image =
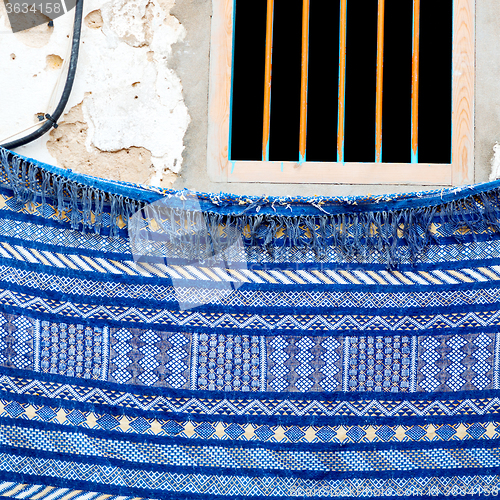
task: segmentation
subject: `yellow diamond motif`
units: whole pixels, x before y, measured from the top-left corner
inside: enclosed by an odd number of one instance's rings
[[[36,409],[31,405],[30,405],[25,409],[25,413],[26,415],[30,420],[35,418],[36,416]],[[2,406],[1,404],[0,402],[0,404]]]
[[[127,417],[126,416],[122,416],[122,417],[120,420],[119,428],[124,432],[127,432],[130,428],[129,421]]]
[[[426,435],[431,441],[438,435],[435,433],[436,429],[432,424],[430,424],[427,430],[427,433]]]
[[[159,421],[155,419],[151,424],[151,431],[155,434],[160,434],[162,431],[162,427]]]
[[[94,413],[90,413],[86,420],[86,422],[89,427],[89,428],[93,428],[97,425],[96,418]]]
[[[377,438],[376,433],[376,431],[374,427],[370,425],[366,430],[366,434],[365,438],[369,440],[368,441],[372,442],[373,441]]]
[[[193,424],[189,420],[185,426],[184,430],[184,434],[188,437],[190,438],[191,437],[195,434],[195,428]]]
[[[485,434],[491,439],[492,438],[496,435],[496,427],[494,423],[492,422],[490,422],[487,427],[486,429],[487,429]]]
[[[309,427],[306,432],[305,436],[304,436],[307,441],[310,442],[314,441],[316,438],[316,431],[313,427]]]
[[[223,438],[225,434],[224,427],[222,423],[223,422],[219,422],[216,427],[215,429],[216,429],[215,435],[220,439],[222,439]]]
[[[282,426],[278,426],[275,432],[274,438],[278,441],[280,442],[286,438],[285,434],[285,430]]]
[[[121,215],[117,217],[116,222],[116,223],[120,229],[123,229],[126,225]]]
[[[62,408],[58,410],[58,411],[56,414],[56,418],[61,424],[65,422],[66,420],[66,411]]]
[[[396,429],[396,431],[395,438],[399,440],[399,441],[403,441],[406,435],[405,430],[403,426],[398,426]]]
[[[341,425],[337,431],[337,438],[340,442],[344,442],[347,438],[347,429],[346,429],[342,426]]]
[[[458,427],[456,431],[456,435],[460,440],[464,439],[467,435],[467,429],[463,423],[461,423]]]
[[[248,424],[245,429],[245,433],[243,435],[247,440],[251,440],[255,435],[254,432],[255,430],[252,424]]]

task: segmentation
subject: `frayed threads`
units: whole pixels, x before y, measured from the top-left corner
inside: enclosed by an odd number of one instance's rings
[[[488,230],[500,232],[500,212],[499,187],[495,185],[484,191],[476,188],[475,193],[461,189],[451,198],[429,198],[430,206],[411,206],[411,197],[408,203],[386,202],[382,207],[372,204],[365,210],[358,204],[333,204],[323,203],[317,213],[310,213],[313,208],[298,204],[287,205],[291,214],[278,213],[273,205],[273,212],[257,209],[270,201],[266,199],[255,200],[248,206],[231,205],[230,210],[227,203],[212,204],[197,212],[190,204],[171,209],[169,214],[158,218],[160,238],[180,240],[175,224],[182,219],[189,226],[196,226],[196,235],[184,234],[181,239],[183,251],[189,259],[189,253],[214,255],[228,244],[228,233],[234,239],[234,231],[238,231],[247,249],[260,246],[266,249],[271,259],[277,259],[290,247],[313,252],[318,260],[329,258],[329,251],[352,260],[363,261],[376,255],[376,260],[390,268],[396,267],[404,259],[415,262],[440,238],[451,238],[455,241],[475,240],[480,233]],[[99,234],[106,225],[112,237],[126,227],[132,215],[146,205],[144,201],[106,192],[100,189],[45,170],[39,166],[5,150],[0,150],[2,166],[7,183],[14,193],[15,199],[23,204],[41,202],[41,213],[45,211],[48,199],[53,200],[60,220],[68,221],[73,229],[92,229]],[[328,214],[329,209],[338,213]]]
[[[40,201],[42,214],[46,210],[48,198],[55,202],[56,215],[60,221],[68,221],[73,229],[93,229],[98,235],[104,227],[104,207],[105,203],[109,204],[109,228],[111,237],[117,236],[120,230],[126,227],[131,216],[144,204],[135,200],[131,200],[120,195],[111,194],[41,169],[36,165],[17,156],[4,149],[0,149],[0,161],[9,187],[13,192],[16,200],[21,203],[31,205]]]

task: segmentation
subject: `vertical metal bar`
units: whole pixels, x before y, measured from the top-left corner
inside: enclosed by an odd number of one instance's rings
[[[339,42],[339,73],[338,96],[338,114],[337,137],[337,162],[344,162],[344,147],[345,125],[345,100],[346,78],[346,46],[347,0],[340,0],[340,19]]]
[[[412,105],[412,120],[411,155],[411,163],[418,163],[418,113],[419,91],[419,46],[420,24],[420,0],[413,0],[413,28],[412,51],[412,93],[411,97]]]
[[[384,48],[384,24],[385,4],[385,0],[378,0],[378,14],[377,37],[377,58],[376,81],[376,157],[375,162],[382,162],[382,113],[383,91],[383,70]]]
[[[301,61],[301,83],[300,106],[300,124],[299,147],[299,162],[305,161],[306,157],[306,145],[307,123],[307,97],[308,75],[308,60],[309,38],[309,22],[310,0],[303,0],[302,25],[302,38]]]
[[[263,130],[262,151],[262,161],[269,161],[269,148],[270,126],[270,113],[271,91],[272,59],[273,31],[274,5],[274,0],[267,0],[266,33],[265,60],[265,71],[264,94]]]

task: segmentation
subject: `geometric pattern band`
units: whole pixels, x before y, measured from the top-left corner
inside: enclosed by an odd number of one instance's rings
[[[500,327],[500,314],[497,303],[478,311],[450,310],[446,307],[444,311],[425,313],[421,312],[405,314],[401,311],[396,314],[374,314],[356,311],[352,313],[340,314],[336,311],[328,314],[279,314],[268,312],[258,314],[254,312],[244,313],[218,312],[198,310],[179,311],[165,308],[153,304],[148,308],[141,308],[134,305],[94,304],[83,304],[69,300],[44,299],[35,295],[0,289],[0,305],[3,309],[20,308],[32,315],[43,314],[61,316],[61,321],[76,317],[83,320],[133,324],[138,322],[166,328],[204,328],[222,330],[258,330],[266,332],[294,330],[302,335],[331,334],[341,335],[351,331],[369,334],[376,334],[382,331],[393,333],[406,333],[427,335],[440,331],[467,331],[480,329],[497,331]]]
[[[482,476],[473,479],[466,477],[436,478],[423,478],[417,483],[411,484],[408,480],[396,478],[382,482],[377,482],[367,479],[360,479],[356,481],[330,481],[326,483],[310,482],[306,484],[299,482],[290,488],[289,494],[297,496],[318,497],[363,497],[367,498],[385,496],[392,496],[395,492],[399,496],[415,494],[416,496],[443,495],[447,496],[472,494],[489,496],[490,495],[497,496],[499,488],[498,478],[494,476]],[[73,498],[77,500],[143,500],[143,497],[137,496],[110,495],[99,492],[67,488],[60,488],[38,484],[23,483],[8,481],[0,481],[0,493],[4,497],[33,500],[47,500],[53,498]]]
[[[470,448],[471,444],[465,449],[457,448],[356,450],[343,449],[319,450],[304,451],[293,449],[242,448],[231,443],[223,447],[211,442],[209,446],[192,442],[188,443],[178,442],[174,448],[171,443],[145,442],[135,442],[122,439],[99,438],[81,433],[74,433],[57,430],[47,430],[1,425],[0,445],[16,445],[25,450],[59,454],[68,453],[75,457],[80,456],[90,457],[106,459],[119,459],[132,463],[147,463],[151,466],[214,468],[238,468],[248,474],[249,468],[241,468],[242,463],[252,464],[256,469],[280,471],[298,471],[306,468],[311,471],[355,472],[378,471],[442,470],[476,468],[500,468],[500,448]]]
[[[92,326],[88,324],[32,320],[28,316],[0,314],[0,365],[43,373],[153,387],[218,391],[329,392],[455,392],[465,390],[499,389],[500,358],[499,353],[500,333],[487,332],[422,336],[392,334],[376,335],[316,336],[228,334],[219,333],[199,334],[136,328],[113,328]]]
[[[286,443],[336,443],[341,444],[360,443],[441,442],[471,440],[496,440],[500,438],[500,415],[497,421],[469,421],[465,415],[456,423],[416,423],[408,425],[366,424],[319,425],[295,424],[262,424],[259,415],[249,419],[249,423],[227,422],[215,419],[209,422],[192,418],[188,420],[130,415],[118,415],[103,411],[90,411],[86,409],[64,408],[52,405],[35,405],[21,401],[0,400],[0,426],[3,419],[18,419],[29,421],[54,424],[61,426],[148,436],[165,436],[185,438],[189,440],[259,442]]]
[[[29,500],[44,500],[68,498],[75,500],[134,500],[150,500],[134,496],[112,496],[104,494],[101,492],[81,490],[82,489],[60,488],[39,484],[25,483],[0,480],[0,493],[1,497]]]
[[[329,288],[293,290],[269,290],[265,295],[258,289],[239,288],[227,297],[212,296],[207,292],[206,302],[216,304],[218,300],[228,306],[241,307],[250,304],[260,307],[299,307],[307,309],[322,307],[344,307],[376,309],[382,307],[411,308],[424,304],[437,307],[456,306],[464,306],[476,304],[495,304],[500,302],[500,292],[499,287],[485,287],[455,290],[452,288],[444,290],[408,290],[404,289],[397,294],[383,290],[342,290]],[[21,285],[28,290],[40,290],[93,297],[120,299],[133,299],[144,294],[156,301],[173,301],[174,290],[171,284],[165,283],[102,282],[94,277],[76,275],[70,279],[65,276],[55,276],[32,269],[16,268],[0,264],[0,280],[13,285]],[[176,290],[188,303],[190,294],[194,291],[193,285],[177,285]]]
[[[417,482],[411,478],[369,479],[347,479],[315,480],[299,478],[273,477],[271,481],[265,477],[227,476],[220,475],[215,477],[210,475],[169,472],[157,472],[118,467],[89,464],[60,460],[11,455],[0,452],[0,471],[11,472],[25,471],[29,474],[37,473],[42,469],[46,477],[59,477],[71,480],[79,479],[89,482],[114,486],[127,486],[132,485],[139,490],[149,488],[155,490],[168,492],[222,495],[230,497],[240,495],[256,496],[265,493],[271,497],[289,496],[311,488],[317,491],[324,488],[323,494],[315,494],[319,497],[328,492],[330,496],[352,496],[339,494],[342,490],[352,492],[360,491],[363,496],[378,496],[397,485],[398,491],[405,495],[428,495],[435,491],[440,495],[454,493],[450,483],[459,484],[457,495],[476,491],[480,494],[497,491],[500,484],[500,476],[494,475],[461,476],[460,474],[446,478],[436,477],[423,478]]]
[[[312,271],[304,270],[298,271],[276,269],[268,273],[266,269],[255,271],[251,269],[238,270],[219,268],[208,269],[204,267],[193,268],[193,266],[166,266],[162,264],[136,262],[128,259],[89,258],[88,256],[70,252],[64,254],[54,251],[30,248],[28,240],[22,245],[11,244],[5,241],[0,241],[0,257],[36,264],[40,266],[55,266],[62,269],[69,269],[94,273],[108,273],[138,276],[180,279],[186,281],[206,280],[223,281],[237,281],[245,283],[299,285],[321,284],[338,285],[373,285],[390,286],[419,285],[426,286],[468,283],[480,283],[500,279],[500,265],[469,267],[459,269],[446,269],[423,271],[375,270],[366,271],[359,269],[353,271],[349,269],[337,270],[319,268]],[[5,220],[0,219],[0,224],[9,225]]]
[[[24,500],[275,500],[313,498],[417,498],[498,495],[500,483],[500,182],[415,195],[403,194],[353,198],[331,197],[262,198],[218,194],[198,196],[204,212],[198,213],[186,193],[95,179],[30,160],[0,148],[0,461],[0,496]],[[241,233],[243,245],[228,245],[233,229]],[[132,250],[144,249],[140,262],[135,262]],[[201,247],[215,254],[196,257]],[[147,237],[138,247],[136,230]]]
[[[134,391],[134,386],[105,386],[81,385],[78,379],[61,381],[40,379],[31,376],[7,373],[0,366],[0,389],[7,394],[29,397],[42,397],[49,402],[57,402],[61,398],[72,403],[80,403],[118,407],[123,405],[134,410],[146,411],[182,413],[186,415],[201,415],[214,416],[223,415],[246,416],[244,415],[279,417],[285,416],[306,417],[333,417],[338,416],[358,418],[363,417],[426,417],[431,416],[460,418],[464,416],[493,417],[500,414],[500,393],[496,391],[484,393],[472,393],[465,398],[462,393],[456,396],[451,392],[439,398],[424,393],[409,395],[404,398],[374,400],[368,397],[359,398],[355,401],[340,398],[326,399],[319,397],[308,397],[304,399],[300,394],[288,393],[280,398],[275,395],[256,398],[250,393],[234,393],[227,395],[223,392],[216,394],[191,393],[181,395],[166,393]]]
[[[88,324],[32,320],[27,316],[0,314],[0,365],[38,372],[145,386],[217,391],[332,392],[450,392],[499,388],[499,333],[450,334],[418,337],[411,335],[316,336],[227,334],[193,334],[134,328],[93,327]]]

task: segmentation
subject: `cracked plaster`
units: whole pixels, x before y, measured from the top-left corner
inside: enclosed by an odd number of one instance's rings
[[[64,115],[59,119],[59,128],[29,145],[16,149],[22,154],[78,171],[120,180],[170,186],[182,167],[183,139],[190,120],[183,98],[181,80],[169,66],[172,45],[185,37],[185,29],[169,12],[173,4],[167,0],[85,0],[79,62],[73,90]],[[6,99],[8,120],[0,122],[0,140],[38,122],[37,114],[54,110],[64,83],[64,77],[59,79],[59,88],[51,108],[48,103],[59,76],[67,67],[74,12],[56,19],[53,29],[43,25],[15,35],[8,31],[8,18],[0,1],[0,24],[4,41],[0,46],[0,59],[5,70],[0,75],[0,86],[9,89]]]

